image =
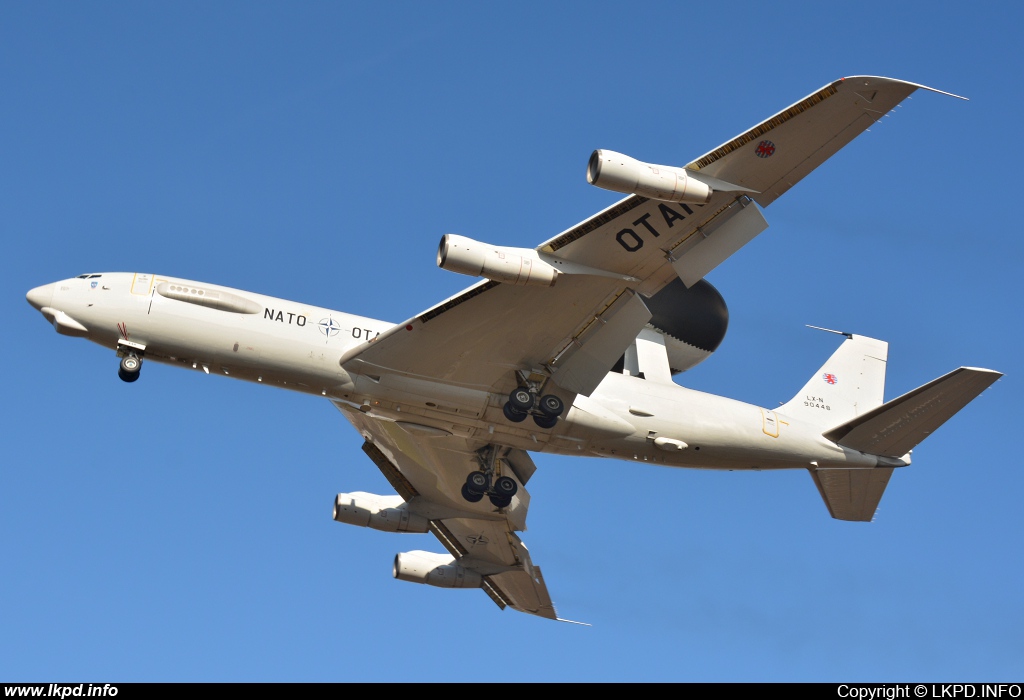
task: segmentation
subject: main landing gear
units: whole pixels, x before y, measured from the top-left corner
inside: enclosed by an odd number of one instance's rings
[[[492,504],[499,508],[504,508],[511,504],[512,498],[518,490],[518,485],[515,480],[507,476],[500,476],[491,483],[490,477],[484,471],[474,471],[469,474],[465,483],[462,488],[462,496],[469,502],[478,502],[487,494]]]
[[[479,502],[486,494],[494,507],[504,508],[510,505],[513,497],[518,492],[518,483],[512,478],[508,476],[495,476],[495,465],[498,447],[492,445],[479,452],[482,470],[470,472],[461,491],[464,499],[473,503]]]
[[[142,364],[142,358],[134,352],[130,352],[121,358],[118,373],[119,378],[125,382],[133,382],[138,380]]]
[[[538,391],[533,387],[527,388],[519,387],[511,392],[508,400],[503,407],[503,414],[509,421],[517,423],[525,420],[528,415],[532,415],[537,426],[543,429],[548,429],[554,427],[559,417],[564,411],[564,403],[559,397],[552,394],[545,395],[538,397]]]

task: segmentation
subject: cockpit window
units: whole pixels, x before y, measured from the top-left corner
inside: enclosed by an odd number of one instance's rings
[[[99,274],[92,274],[88,276],[88,280],[89,279],[99,278],[103,275]]]
[[[76,277],[76,279],[91,279],[98,278],[102,276],[101,274],[84,274]]]

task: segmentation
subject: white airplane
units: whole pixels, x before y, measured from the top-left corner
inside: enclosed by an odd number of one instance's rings
[[[588,182],[629,196],[533,249],[500,247],[449,234],[441,239],[436,263],[444,269],[486,279],[397,325],[211,284],[146,273],[95,273],[36,287],[26,297],[62,335],[83,337],[117,352],[121,380],[135,382],[146,360],[323,396],[332,402],[365,439],[363,448],[398,494],[338,493],[333,519],[381,531],[433,533],[447,552],[410,551],[396,555],[392,575],[402,580],[450,588],[482,588],[498,606],[558,620],[543,577],[517,533],[525,530],[530,497],[526,487],[536,467],[529,452],[605,457],[682,467],[716,469],[807,469],[834,519],[870,522],[894,469],[906,466],[916,445],[1003,375],[993,370],[962,367],[899,397],[883,403],[887,343],[847,332],[838,349],[791,400],[773,410],[687,389],[672,380],[713,353],[724,337],[728,319],[726,304],[704,276],[768,226],[760,211],[912,93],[923,85],[865,75],[833,82],[683,167],[651,165],[602,149],[589,158]]]

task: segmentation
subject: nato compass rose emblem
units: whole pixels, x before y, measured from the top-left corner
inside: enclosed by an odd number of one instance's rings
[[[332,318],[328,317],[320,320],[318,323],[319,331],[329,339],[337,335],[341,331],[341,326]]]
[[[775,143],[767,140],[764,140],[760,142],[755,151],[756,155],[761,158],[767,158],[773,155],[776,149]]]
[[[836,375],[830,373],[826,373],[822,375],[825,382],[831,385],[837,384],[838,380]]]

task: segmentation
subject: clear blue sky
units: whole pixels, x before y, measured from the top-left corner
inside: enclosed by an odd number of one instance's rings
[[[5,386],[0,502],[0,680],[473,681],[748,681],[1019,680],[1024,674],[1020,428],[1022,309],[1020,7],[1012,3],[485,3],[5,2],[0,7],[0,194]],[[731,307],[730,333],[712,359],[676,380],[690,387],[768,406],[789,399],[834,349],[837,338],[803,328],[811,323],[889,340],[888,399],[962,365],[993,368],[1007,375],[915,451],[915,465],[896,473],[871,525],[832,521],[806,472],[717,473],[538,455],[529,530],[523,534],[563,616],[593,623],[586,628],[500,611],[480,592],[433,589],[390,578],[396,551],[440,548],[430,535],[394,535],[333,523],[330,504],[337,491],[390,491],[348,423],[324,400],[151,364],[134,386],[117,380],[114,352],[56,334],[23,299],[30,287],[87,272],[140,270],[212,282],[398,322],[473,282],[435,267],[436,241],[448,231],[504,245],[533,246],[617,200],[585,183],[585,163],[594,147],[681,165],[833,80],[855,74],[886,75],[966,95],[969,103],[922,91],[764,211],[771,228],[709,276]]]

